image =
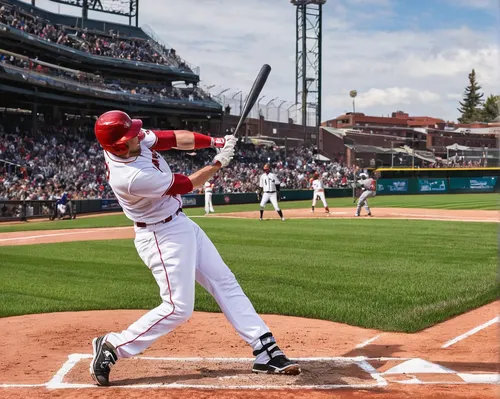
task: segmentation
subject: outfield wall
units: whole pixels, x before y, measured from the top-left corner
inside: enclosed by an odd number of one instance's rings
[[[421,179],[414,178],[382,179],[377,180],[377,195],[433,194],[474,193],[487,193],[500,192],[500,180],[495,176],[485,176],[474,178],[455,177],[447,178]],[[54,201],[0,201],[0,222],[32,219],[37,218],[49,218],[53,211]],[[77,215],[118,211],[122,210],[116,199],[91,199],[87,200],[72,200],[74,210]],[[217,206],[221,205],[258,203],[257,193],[232,193],[230,194],[214,194],[212,198],[213,204]],[[313,195],[313,190],[282,190],[282,201],[289,201],[310,200]],[[204,194],[193,194],[182,196],[183,207],[204,207]],[[344,188],[342,189],[325,189],[326,197],[331,198],[352,197],[352,188]]]

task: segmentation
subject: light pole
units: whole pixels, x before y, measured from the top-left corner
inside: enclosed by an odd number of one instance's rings
[[[353,114],[352,123],[354,129],[355,123],[355,98],[357,95],[357,90],[351,90],[349,94],[350,96],[353,100]]]
[[[266,120],[268,120],[268,112],[269,108],[268,108],[270,104],[278,98],[279,97],[275,97],[266,104]]]

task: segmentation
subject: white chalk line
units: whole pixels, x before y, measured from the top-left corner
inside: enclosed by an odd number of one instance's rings
[[[500,316],[498,316],[478,326],[459,336],[445,343],[441,348],[446,348],[480,331],[485,328],[486,328],[495,323],[500,323]]]
[[[29,240],[38,238],[51,237],[82,234],[95,233],[101,231],[112,231],[128,229],[132,229],[132,227],[128,226],[126,227],[102,228],[98,228],[82,230],[74,231],[69,230],[64,232],[58,233],[47,234],[30,236],[19,237],[0,239],[0,243],[1,242],[20,240]]]
[[[354,348],[362,348],[368,345],[376,340],[382,336],[384,334],[379,334],[355,346],[357,347]]]
[[[268,389],[291,390],[308,390],[317,389],[322,390],[345,389],[364,389],[384,387],[388,385],[387,381],[368,361],[412,360],[414,358],[381,357],[374,358],[360,356],[356,357],[324,357],[292,358],[301,362],[324,361],[332,361],[347,364],[355,364],[372,377],[376,383],[368,384],[335,384],[313,385],[289,385],[285,386],[263,385],[230,386],[210,385],[182,384],[177,383],[167,384],[112,385],[113,388],[140,389],[191,389],[224,390],[232,389],[237,390],[251,390],[255,389],[264,390]],[[70,354],[68,359],[49,382],[44,384],[0,384],[0,388],[36,388],[59,389],[76,389],[97,388],[96,384],[89,384],[67,383],[63,382],[64,378],[80,360],[93,358],[91,354]],[[444,381],[434,382],[423,382],[417,379],[402,381],[393,381],[402,384],[500,384],[500,374],[479,374],[457,373],[465,382],[448,382]],[[195,362],[205,361],[212,362],[252,362],[255,358],[207,358],[199,357],[183,358],[161,357],[133,357],[132,359],[163,361],[172,361]]]
[[[369,363],[365,360],[361,360],[363,361],[357,361],[356,363],[361,369],[367,373],[377,382],[377,386],[379,387],[383,387],[388,385],[388,384],[385,378],[383,378],[381,374]]]
[[[54,376],[46,385],[49,389],[61,387],[64,378],[79,361],[85,358],[92,358],[92,355],[70,354],[67,361],[63,365],[57,372]]]

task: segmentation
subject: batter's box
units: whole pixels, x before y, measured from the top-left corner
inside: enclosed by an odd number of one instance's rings
[[[208,389],[331,389],[342,388],[365,389],[381,387],[388,384],[367,361],[361,358],[306,358],[296,359],[301,363],[302,374],[297,376],[288,376],[264,374],[255,374],[251,372],[253,358],[163,358],[138,357],[119,361],[112,367],[111,382],[113,386],[125,388],[185,388]],[[89,374],[90,355],[70,355],[69,359],[54,378],[47,384],[47,388],[86,388],[95,386]]]

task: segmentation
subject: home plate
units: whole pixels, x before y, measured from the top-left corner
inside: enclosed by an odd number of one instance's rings
[[[330,358],[326,360],[300,360],[302,374],[295,376],[251,373],[252,359],[190,359],[148,358],[133,358],[119,361],[112,367],[111,378],[111,385],[126,388],[188,388],[211,389],[278,389],[282,388],[319,389],[352,388],[374,388],[380,386],[380,382],[375,379],[366,368],[365,363],[339,358]],[[61,382],[68,388],[76,385],[83,387],[93,382],[89,374],[90,359],[82,358],[70,369]]]

